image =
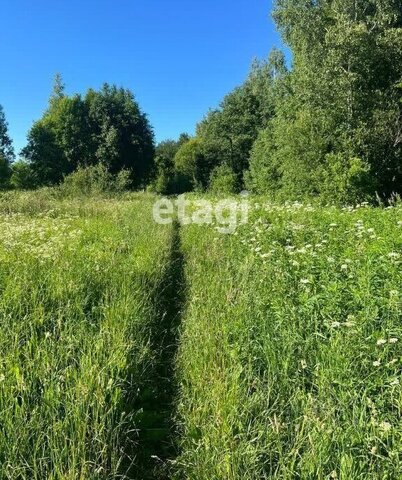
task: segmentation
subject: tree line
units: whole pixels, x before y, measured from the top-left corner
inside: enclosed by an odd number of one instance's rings
[[[4,115],[0,116],[0,130],[3,134],[0,141],[6,148],[0,147],[0,155],[4,164],[3,183],[18,188],[31,188],[58,184],[68,175],[81,168],[102,164],[114,175],[124,170],[130,173],[132,183],[135,187],[144,185],[151,180],[154,158],[154,134],[146,115],[141,110],[133,95],[129,90],[106,84],[98,91],[89,89],[84,97],[79,95],[67,96],[61,77],[57,75],[48,106],[42,118],[34,123],[28,134],[27,144],[21,152],[22,160],[13,163],[14,157]]]
[[[28,143],[21,153],[24,161],[12,164],[13,150],[7,131],[4,113],[0,109],[0,186],[48,185],[57,183],[78,167],[103,163],[113,174],[125,169],[131,172],[133,185],[150,188],[165,195],[194,190],[221,192],[236,192],[246,189],[277,200],[319,197],[326,201],[349,202],[368,200],[377,195],[385,198],[402,193],[402,0],[277,0],[272,13],[278,28],[292,55],[292,67],[288,68],[284,53],[274,48],[266,61],[255,61],[245,82],[226,96],[217,109],[209,111],[198,125],[194,138],[183,133],[178,140],[167,140],[154,147],[153,129],[130,91],[106,85],[98,92],[89,90],[85,96],[65,96],[62,80],[58,77],[44,117],[34,124],[28,135]]]

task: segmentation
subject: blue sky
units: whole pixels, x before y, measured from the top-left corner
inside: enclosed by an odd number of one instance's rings
[[[158,141],[176,137],[182,132],[193,133],[195,125],[209,109],[217,106],[224,95],[244,80],[254,57],[265,58],[273,46],[281,47],[280,39],[270,16],[272,0],[35,0],[2,0],[0,24],[0,103],[4,108],[16,150],[24,146],[27,132],[34,121],[40,117],[47,104],[55,73],[60,71],[67,86],[67,93],[84,93],[89,87],[98,88],[105,81],[129,88],[134,92],[143,110],[148,114]]]

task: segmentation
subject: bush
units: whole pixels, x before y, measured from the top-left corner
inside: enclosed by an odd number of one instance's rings
[[[80,167],[74,172],[66,177],[60,187],[61,192],[65,195],[74,196],[82,195],[87,196],[114,193],[122,193],[130,187],[131,183],[131,173],[127,170],[122,170],[116,175],[111,174],[104,164],[100,163],[93,166],[85,167]]]
[[[174,158],[175,169],[180,177],[182,178],[183,184],[188,184],[190,188],[188,189],[198,190],[202,190],[206,188],[208,184],[210,170],[204,152],[204,145],[202,140],[198,138],[193,138],[181,146]]]
[[[37,187],[37,177],[30,164],[26,162],[22,161],[18,161],[12,165],[12,172],[10,182],[11,187],[16,189],[27,190],[31,190]]]
[[[10,171],[9,165],[7,160],[5,156],[0,153],[0,189],[5,189],[9,187]]]
[[[268,194],[273,198],[281,188],[281,175],[280,166],[275,156],[275,145],[272,124],[270,127],[261,131],[253,146],[250,157],[250,168],[245,175],[245,185],[247,189],[253,192],[261,194]]]
[[[326,165],[321,174],[321,196],[324,201],[340,204],[344,203],[354,204],[371,199],[375,188],[370,173],[370,168],[365,162],[358,158],[345,159],[342,155],[328,154],[326,157]]]
[[[218,166],[212,171],[210,179],[209,190],[213,193],[223,193],[230,194],[238,192],[237,179],[236,175],[234,172],[227,164],[223,164]]]

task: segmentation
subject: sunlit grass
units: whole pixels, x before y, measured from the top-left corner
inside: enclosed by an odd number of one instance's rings
[[[214,227],[192,225],[183,227],[182,234],[189,290],[187,309],[183,319],[181,345],[177,369],[181,384],[179,415],[182,431],[182,450],[177,477],[197,480],[224,479],[307,479],[341,478],[345,479],[400,478],[402,434],[401,416],[402,400],[400,381],[402,362],[402,208],[376,209],[365,206],[355,209],[320,208],[298,205],[278,206],[259,203],[254,204],[249,225],[239,227],[234,236],[219,235]]]
[[[135,411],[131,411],[127,398],[132,402],[154,359],[149,347],[149,324],[154,321],[154,299],[168,263],[171,230],[154,225],[150,213],[153,198],[145,196],[128,200],[104,200],[100,199],[60,202],[39,193],[14,195],[14,205],[4,199],[0,206],[0,273],[0,478],[42,479],[113,478],[123,474],[136,457]]]
[[[153,195],[141,194],[93,198],[63,198],[54,189],[30,193],[8,193],[0,197],[0,479],[48,479],[170,478],[195,480],[314,479],[389,479],[400,478],[402,433],[401,417],[402,325],[402,206],[383,209],[363,205],[358,208],[317,207],[299,204],[271,205],[253,198],[249,224],[239,225],[233,235],[220,234],[216,225],[158,226],[152,219]],[[171,428],[171,412],[176,411],[177,431]]]

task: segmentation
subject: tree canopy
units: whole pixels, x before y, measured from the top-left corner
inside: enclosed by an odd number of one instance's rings
[[[0,104],[0,188],[4,188],[7,184],[11,173],[11,164],[14,159],[14,151],[11,139],[8,132],[8,123],[7,123],[3,107]]]
[[[105,84],[100,91],[89,90],[83,99],[80,95],[66,96],[61,78],[57,76],[48,107],[42,118],[35,122],[28,135],[28,142],[22,153],[23,157],[28,160],[40,184],[54,184],[60,182],[64,177],[77,169],[79,165],[88,166],[102,162],[113,173],[117,173],[124,169],[131,171],[135,185],[145,184],[149,180],[153,165],[154,153],[154,142],[153,131],[146,116],[141,110],[133,95],[129,90]]]
[[[284,39],[293,51],[293,69],[287,79],[287,93],[277,105],[276,116],[267,131],[261,133],[252,153],[249,183],[256,191],[281,195],[286,198],[317,195],[348,200],[372,196],[377,192],[387,197],[394,192],[402,192],[401,166],[402,158],[400,133],[402,115],[399,86],[402,76],[402,10],[400,1],[362,1],[340,0],[309,2],[301,0],[277,0],[274,16]],[[331,175],[331,188],[326,180]]]

